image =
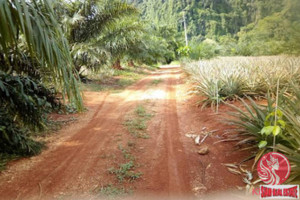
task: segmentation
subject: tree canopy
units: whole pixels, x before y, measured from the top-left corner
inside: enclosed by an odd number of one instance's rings
[[[215,49],[216,53],[227,55],[270,55],[284,53],[300,53],[299,42],[299,28],[300,16],[299,14],[300,2],[296,0],[196,0],[128,0],[128,2],[137,5],[141,10],[143,18],[151,22],[153,26],[159,28],[164,26],[176,31],[176,38],[181,45],[184,45],[183,15],[186,16],[188,37],[191,42],[191,47],[196,46],[207,39],[213,40],[218,44],[218,48]]]

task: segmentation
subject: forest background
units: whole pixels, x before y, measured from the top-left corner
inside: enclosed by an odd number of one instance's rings
[[[209,58],[219,55],[227,56],[240,55],[247,56],[289,54],[296,54],[300,52],[300,12],[300,4],[295,0],[127,0],[128,3],[133,3],[141,10],[143,18],[151,23],[151,26],[157,30],[168,42],[169,46],[173,50],[173,54],[170,60],[177,56],[176,53],[184,54],[188,53],[192,59]],[[188,48],[184,48],[185,44],[184,27],[184,16],[187,24],[187,34],[189,42]]]

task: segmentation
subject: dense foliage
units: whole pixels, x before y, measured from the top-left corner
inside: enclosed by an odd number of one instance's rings
[[[133,67],[142,64],[154,64],[171,60],[173,51],[169,49],[169,43],[147,22],[140,18],[140,12],[136,7],[119,0],[88,0],[84,1],[78,0],[74,1],[62,0],[51,1],[47,0],[38,1],[30,0],[19,0],[15,1],[3,0],[0,4],[0,104],[0,153],[29,155],[38,153],[42,145],[31,138],[32,133],[45,129],[48,125],[46,113],[63,108],[62,103],[70,103],[78,112],[84,109],[78,82],[83,78],[81,72],[85,71],[96,72],[102,68],[112,67],[121,70],[124,62]],[[172,37],[172,33],[165,29],[164,34]],[[63,97],[63,102],[56,97]]]
[[[43,130],[46,126],[46,119],[45,114],[54,108],[60,105],[60,101],[56,101],[56,91],[48,88],[59,88],[63,97],[67,96],[70,102],[74,103],[79,111],[83,108],[80,94],[76,78],[77,74],[74,70],[72,60],[69,51],[68,43],[58,23],[52,6],[50,2],[46,0],[42,1],[30,1],[21,0],[17,1],[0,1],[0,98],[0,153],[28,155],[36,154],[41,150],[42,144],[30,138],[30,134],[36,131]]]
[[[46,0],[37,2],[21,0],[19,1],[0,1],[0,58],[1,70],[8,73],[27,74],[43,80],[45,82],[50,81],[58,87],[62,87],[62,94],[65,95],[66,93],[70,101],[75,102],[80,110],[82,107],[82,103],[76,79],[74,75],[73,66],[69,51],[68,43],[56,19],[55,14],[50,3]]]
[[[35,154],[39,152],[42,145],[40,143],[36,142],[29,138],[29,131],[35,131],[44,130],[47,123],[46,114],[53,110],[57,109],[61,106],[59,100],[55,97],[56,93],[54,89],[49,89],[39,82],[23,76],[19,76],[8,74],[1,72],[0,75],[0,94],[1,98],[0,103],[0,133],[1,131],[0,140],[0,152],[19,154],[26,155]]]
[[[300,20],[300,12],[299,14],[300,5],[299,1],[293,0],[268,0],[264,1],[258,0],[228,0],[224,1],[220,0],[201,0],[203,1],[191,0],[127,0],[129,2],[136,4],[142,11],[142,15],[145,19],[150,21],[154,27],[158,29],[165,28],[172,29],[175,33],[175,37],[179,45],[184,46],[184,36],[183,15],[186,19],[189,44],[191,47],[191,55],[192,59],[207,58],[217,55],[271,55],[284,53],[297,54],[300,52],[299,40]],[[168,37],[164,37],[167,41],[171,41]],[[209,40],[214,42],[207,42]]]

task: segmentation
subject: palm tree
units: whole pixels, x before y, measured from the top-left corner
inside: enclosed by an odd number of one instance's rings
[[[105,33],[104,36],[98,42],[103,44],[108,51],[109,51],[112,56],[110,60],[113,68],[118,69],[122,69],[121,63],[121,59],[126,55],[130,55],[129,54],[130,49],[134,49],[139,47],[139,45],[143,42],[142,39],[141,35],[145,34],[145,29],[141,22],[137,19],[131,16],[123,18],[116,23],[116,28],[112,31]]]
[[[83,2],[79,1],[68,2],[62,1],[55,7],[61,14],[61,20],[63,23],[64,30],[70,42],[72,56],[77,70],[80,71],[83,65],[90,69],[96,69],[102,64],[107,64],[115,55],[113,50],[124,48],[123,45],[110,42],[112,38],[117,38],[124,27],[121,27],[120,21],[125,17],[137,16],[138,12],[136,8],[123,2],[116,0],[100,0],[96,1],[88,0]]]
[[[37,1],[31,0],[0,0],[0,56],[1,70],[10,73],[15,72],[19,74],[26,73],[25,68],[17,67],[22,63],[27,63],[31,69],[44,70],[52,77],[50,81],[54,82],[58,86],[62,86],[62,94],[65,95],[66,93],[70,101],[76,102],[77,108],[82,109],[82,101],[75,76],[76,74],[73,67],[71,56],[70,56],[68,43],[57,21],[50,1],[46,0]]]
[[[0,0],[0,104],[0,153],[4,153],[24,155],[30,155],[38,153],[41,150],[42,144],[30,138],[30,132],[45,129],[47,121],[45,114],[57,106],[59,107],[60,103],[56,101],[56,93],[50,90],[48,86],[53,85],[60,89],[64,97],[67,96],[70,102],[74,102],[79,110],[83,108],[83,105],[76,78],[77,74],[72,63],[72,59],[70,55],[68,42],[63,33],[57,21],[50,1],[46,0]]]

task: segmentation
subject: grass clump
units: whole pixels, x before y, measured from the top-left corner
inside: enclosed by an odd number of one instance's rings
[[[117,169],[113,167],[109,169],[108,168],[109,173],[116,175],[117,178],[120,183],[121,183],[126,180],[129,180],[127,181],[131,182],[141,177],[142,173],[140,172],[136,172],[134,171],[135,167],[135,163],[131,160],[131,161],[122,164],[121,163]]]
[[[160,79],[154,79],[151,83],[151,85],[155,85],[155,86],[162,82],[164,80]]]
[[[134,142],[130,141],[128,141],[127,145],[129,146],[127,147],[131,147],[134,148],[136,145]]]
[[[130,153],[130,151],[126,149],[121,146],[119,146],[119,149],[122,153],[124,159],[127,160],[133,161],[135,160],[134,156]],[[131,145],[135,143],[129,142],[128,145],[130,147],[134,147]]]
[[[146,112],[145,108],[141,105],[138,105],[135,110],[134,113],[134,115],[129,119],[125,120],[124,124],[127,128],[131,135],[132,134],[134,137],[139,138],[148,139],[149,137],[149,136],[146,131],[147,127],[147,122],[152,116],[152,114]]]
[[[124,88],[131,85],[136,82],[136,81],[140,79],[141,78],[122,78],[118,80],[117,83],[120,88]]]
[[[109,185],[103,186],[97,191],[100,195],[101,196],[105,197],[109,199],[116,199],[129,195],[133,193],[133,191],[124,187],[119,187],[112,184],[107,184]]]
[[[108,170],[110,174],[114,174],[119,182],[119,183],[123,183],[125,181],[133,182],[135,180],[140,178],[142,174],[141,172],[136,172],[135,170],[136,166],[135,161],[135,157],[131,154],[130,149],[134,147],[133,143],[131,142],[129,143],[128,144],[129,148],[127,149],[119,145],[119,149],[122,153],[123,157],[125,161],[124,163],[119,164],[117,168],[113,167],[109,168]]]
[[[81,86],[84,91],[90,91],[97,92],[105,90],[105,88],[100,82],[94,81],[92,81],[88,83],[82,83]]]
[[[142,77],[138,76],[134,78],[128,77],[116,77],[118,78],[112,77],[100,81],[94,80],[92,80],[86,83],[82,83],[82,89],[85,91],[91,91],[95,92],[106,91],[112,91],[112,92],[116,91],[120,91],[133,84]]]

